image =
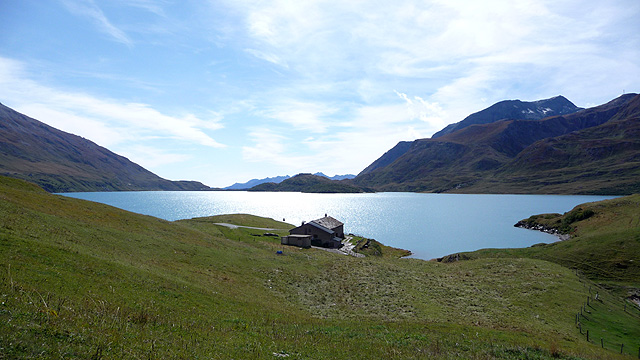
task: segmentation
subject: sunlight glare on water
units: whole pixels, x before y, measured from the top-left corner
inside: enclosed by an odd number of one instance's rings
[[[537,243],[557,241],[556,237],[543,233],[512,227],[516,222],[535,214],[556,212],[563,213],[582,203],[611,198],[606,196],[522,195],[472,195],[450,194],[386,193],[362,194],[319,194],[272,192],[98,192],[94,193],[70,193],[62,195],[104,203],[130,211],[153,216],[172,221],[180,219],[226,214],[246,213],[271,218],[298,226],[304,221],[314,220],[327,214],[345,223],[345,233],[352,233],[376,239],[387,245],[411,250],[417,258],[430,259],[461,251],[469,251],[485,248],[526,247]]]

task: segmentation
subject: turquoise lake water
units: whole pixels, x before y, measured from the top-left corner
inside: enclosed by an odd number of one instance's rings
[[[556,212],[563,213],[582,203],[614,198],[610,196],[513,195],[420,194],[412,193],[337,194],[275,193],[265,192],[95,192],[91,193],[66,193],[61,195],[103,203],[123,209],[172,221],[182,219],[223,214],[246,213],[282,220],[295,225],[322,217],[327,214],[345,223],[345,233],[352,233],[376,239],[384,244],[413,251],[414,257],[426,260],[458,252],[489,248],[528,247],[536,243],[557,241],[556,236],[513,227],[516,222],[535,214]]]

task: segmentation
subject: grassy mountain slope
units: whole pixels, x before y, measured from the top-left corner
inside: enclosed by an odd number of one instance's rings
[[[351,184],[350,180],[332,180],[322,176],[310,174],[299,174],[295,176],[278,183],[266,183],[257,185],[248,190],[251,191],[268,191],[291,192],[326,193],[361,193],[366,191],[362,188],[358,187]]]
[[[593,281],[636,287],[640,289],[640,193],[630,196],[580,205],[565,214],[545,214],[533,216],[527,221],[544,225],[551,228],[560,228],[572,235],[570,240],[522,249],[500,250],[483,250],[471,253],[470,258],[493,256],[510,256],[542,259],[558,263],[566,267],[577,269]],[[579,216],[587,211],[588,216]]]
[[[564,188],[576,178],[575,190],[589,191],[593,193],[612,194],[610,193],[626,194],[640,192],[640,130],[640,96],[627,105],[622,112],[604,124],[555,138],[545,139],[533,144],[520,153],[498,173],[506,185],[526,181],[533,187]]]
[[[552,117],[539,120],[509,120],[480,125],[472,125],[434,139],[422,139],[414,141],[408,150],[388,165],[358,176],[353,182],[357,185],[371,187],[380,191],[412,191],[486,193],[593,193],[627,194],[639,187],[637,158],[640,154],[637,111],[640,95],[627,94],[604,105],[580,111],[569,115]],[[546,144],[558,144],[568,149],[554,152]]]
[[[378,159],[371,164],[366,168],[359,173],[358,176],[366,174],[371,172],[376,169],[384,167],[392,163],[399,157],[406,153],[411,147],[412,143],[411,141],[401,141],[395,146],[384,154]]]
[[[510,100],[502,101],[493,105],[486,109],[470,115],[460,122],[448,125],[446,128],[434,134],[431,139],[438,138],[473,125],[493,123],[498,121],[512,119],[535,119],[537,120],[554,115],[564,115],[573,113],[582,110],[561,95],[550,99],[542,100],[531,102],[524,102],[517,100]],[[401,141],[362,171],[358,175],[364,175],[369,173],[376,169],[384,167],[392,163],[401,156],[405,154],[411,147],[412,141]]]
[[[565,214],[547,214],[535,215],[522,221],[532,226],[539,225],[548,229],[555,228],[571,235],[571,239],[549,244],[542,244],[522,249],[488,249],[452,256],[458,259],[525,258],[546,260],[572,269],[595,283],[589,286],[590,304],[582,304],[589,312],[584,314],[583,331],[589,330],[594,342],[604,341],[610,349],[620,349],[622,343],[634,343],[636,348],[640,345],[637,334],[640,330],[640,314],[637,310],[640,305],[640,193],[631,196],[580,205]],[[630,315],[633,321],[623,320],[626,315]],[[620,331],[615,333],[614,327]]]
[[[118,155],[84,138],[58,130],[0,104],[0,174],[23,179],[36,183],[51,192],[95,191],[134,190],[204,190],[209,188],[199,182],[189,181],[171,181],[161,178],[124,157]]]
[[[482,259],[451,264],[381,257],[353,258],[314,249],[284,248],[284,256],[275,253],[283,249],[278,240],[247,228],[227,229],[213,222],[236,222],[286,229],[292,225],[248,216],[197,219],[169,222],[116,209],[105,205],[52,195],[33,185],[0,176],[0,346],[4,358],[271,358],[288,355],[292,358],[473,358],[534,359],[568,358],[626,358],[587,342],[575,327],[573,309],[589,292],[572,270],[547,261],[532,259]]]

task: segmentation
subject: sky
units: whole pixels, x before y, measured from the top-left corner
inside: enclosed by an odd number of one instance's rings
[[[427,138],[440,129],[504,99],[531,101],[563,95],[581,108],[602,104],[625,93],[640,91],[640,0],[596,0],[395,0],[296,0],[0,0],[0,103],[54,127],[87,138],[170,180],[197,180],[215,188],[259,178],[302,173],[357,174],[398,142]]]

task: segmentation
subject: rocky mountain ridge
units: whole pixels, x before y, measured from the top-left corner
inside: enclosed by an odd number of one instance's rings
[[[469,126],[479,124],[486,124],[502,120],[539,120],[547,117],[559,115],[567,115],[583,109],[576,106],[570,101],[562,96],[557,96],[552,98],[529,102],[517,100],[507,100],[501,101],[485,109],[467,116],[466,118],[459,122],[449,125],[440,131],[435,133],[431,138],[437,138],[457,131]]]

